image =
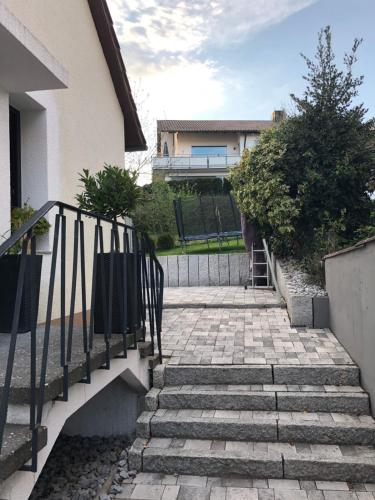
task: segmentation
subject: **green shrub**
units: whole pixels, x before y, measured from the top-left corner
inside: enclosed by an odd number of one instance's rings
[[[179,191],[176,193],[166,181],[158,181],[142,187],[140,198],[133,213],[133,219],[136,226],[142,228],[150,234],[157,235],[168,233],[172,235],[177,235],[177,230],[173,202],[175,198],[179,196],[183,199],[191,195],[191,191],[184,186],[180,186]]]
[[[12,209],[11,216],[11,231],[12,235],[15,232],[24,224],[30,219],[35,212],[35,209],[31,207],[28,203],[24,203],[23,207],[16,207]],[[33,232],[36,236],[40,236],[48,233],[50,226],[46,218],[42,217],[39,221],[33,228]]]
[[[157,245],[156,245],[158,250],[168,250],[174,248],[175,244],[175,241],[172,235],[168,233],[160,234],[157,238]]]
[[[31,207],[28,203],[24,203],[23,207],[16,207],[12,209],[11,214],[11,234],[15,233],[19,229],[32,217],[35,212],[35,209]],[[33,228],[33,234],[36,236],[41,236],[48,233],[50,225],[46,218],[43,216]],[[26,237],[24,236],[10,249],[9,254],[17,254],[21,252],[22,248],[22,243]],[[8,234],[4,235],[1,235],[1,238],[5,239],[10,235]],[[28,252],[30,249],[28,247]]]

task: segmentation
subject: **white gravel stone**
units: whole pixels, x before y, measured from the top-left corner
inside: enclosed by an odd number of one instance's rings
[[[290,260],[284,260],[280,262],[284,274],[288,283],[288,288],[293,294],[306,296],[317,297],[322,297],[327,295],[327,292],[320,286],[316,284],[312,284],[306,272],[302,270],[296,261]]]

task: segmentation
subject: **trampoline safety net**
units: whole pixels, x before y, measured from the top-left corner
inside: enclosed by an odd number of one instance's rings
[[[234,236],[241,236],[241,229],[240,214],[238,209],[232,196],[228,194],[223,195],[215,195],[193,196],[183,199],[178,199],[174,200],[174,207],[177,227],[180,241],[185,242],[199,240],[217,239]]]

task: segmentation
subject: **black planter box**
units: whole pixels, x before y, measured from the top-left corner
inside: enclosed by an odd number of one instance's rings
[[[10,333],[12,325],[17,289],[17,284],[21,260],[21,255],[6,255],[0,258],[0,332],[5,333]],[[31,331],[31,324],[32,320],[31,316],[32,282],[33,277],[32,266],[32,256],[26,255],[26,266],[22,299],[20,311],[20,317],[18,329],[18,333],[25,333]],[[42,262],[42,255],[35,255],[35,264],[36,294],[36,312],[38,310]]]
[[[105,333],[108,314],[109,300],[110,255],[110,253],[102,253],[97,255],[97,266],[95,296],[94,323],[94,332],[100,334]],[[136,278],[135,254],[126,254],[127,280],[127,313],[126,330],[129,334],[135,332],[141,325],[141,293],[140,272]],[[122,333],[123,317],[124,289],[123,281],[124,265],[124,253],[115,253],[114,257],[112,319],[111,333]],[[104,274],[104,283],[105,311],[103,305],[102,277]],[[138,270],[140,270],[141,262],[138,255]]]

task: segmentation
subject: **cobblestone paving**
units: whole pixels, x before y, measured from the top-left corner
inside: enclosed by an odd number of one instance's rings
[[[290,326],[287,310],[280,308],[256,309],[232,309],[220,308],[212,309],[190,308],[166,309],[163,314],[163,356],[169,359],[169,364],[199,364],[203,365],[240,364],[335,365],[351,365],[353,361],[329,329],[294,328]]]
[[[196,305],[211,304],[220,304],[224,306],[243,305],[278,304],[280,301],[277,296],[272,290],[262,289],[250,289],[245,290],[243,286],[226,286],[216,287],[173,287],[165,288],[164,293],[164,302],[166,306],[171,305],[181,305],[192,304]]]
[[[189,392],[214,391],[245,391],[268,392],[306,392],[304,393],[313,392],[323,392],[327,393],[346,392],[350,393],[359,392],[363,393],[365,392],[361,386],[337,386],[327,385],[323,386],[303,385],[279,384],[262,384],[240,385],[228,385],[224,384],[216,385],[207,385],[192,385],[170,386],[164,387],[163,392],[170,392],[180,391]]]
[[[369,457],[375,457],[375,449],[373,446],[353,445],[335,445],[319,444],[297,443],[273,442],[262,442],[242,441],[199,439],[163,438],[151,437],[147,445],[148,448],[177,448],[185,450],[223,450],[248,453],[250,456],[253,452],[274,453],[279,453],[287,456],[294,455],[314,455],[322,457],[337,458],[348,456],[348,455],[355,456],[359,454]]]
[[[167,409],[158,409],[155,413],[155,417],[179,417],[184,418],[188,417],[205,418],[214,418],[223,419],[223,418],[244,420],[250,418],[257,419],[261,421],[270,420],[275,420],[291,422],[312,421],[323,423],[341,422],[353,424],[367,423],[375,426],[373,417],[369,415],[354,415],[339,413],[311,412],[313,413],[277,411],[252,411],[212,410],[190,409],[181,409],[177,410]]]
[[[124,485],[123,492],[115,498],[130,499],[179,500],[308,500],[375,500],[375,484],[352,484],[345,482],[303,481],[280,479],[261,480],[232,478],[222,478],[199,476],[154,474],[150,473],[139,473],[130,484]]]

